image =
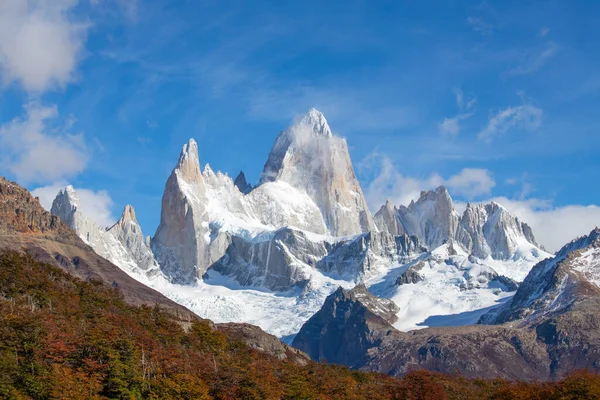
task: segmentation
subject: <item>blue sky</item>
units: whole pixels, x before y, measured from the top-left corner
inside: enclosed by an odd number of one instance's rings
[[[600,3],[595,1],[566,2],[562,1],[405,1],[265,1],[261,2],[102,0],[0,0],[0,173],[33,190],[46,204],[60,186],[74,184],[95,219],[105,224],[117,217],[126,203],[133,204],[146,234],[153,234],[159,221],[162,190],[183,144],[192,136],[199,144],[201,162],[234,176],[242,169],[252,183],[257,181],[275,136],[311,106],[324,112],[334,132],[347,138],[357,174],[373,210],[388,197],[399,204],[416,197],[420,191],[445,183],[459,203],[496,199],[534,226],[534,231],[550,249],[600,223],[598,172],[600,165],[600,67]]]

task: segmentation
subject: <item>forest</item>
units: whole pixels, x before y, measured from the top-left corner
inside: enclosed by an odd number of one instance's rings
[[[600,399],[600,376],[581,370],[558,382],[513,382],[497,379],[471,379],[423,371],[414,371],[398,379],[379,374],[355,371],[339,366],[313,362],[303,363],[280,359],[250,348],[240,341],[216,330],[210,321],[184,322],[157,307],[127,305],[118,291],[98,281],[84,282],[51,265],[40,263],[30,256],[12,252],[0,253],[0,398],[13,399],[337,399]]]

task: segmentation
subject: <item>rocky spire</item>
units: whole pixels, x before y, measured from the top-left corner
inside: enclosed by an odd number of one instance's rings
[[[208,266],[207,255],[207,244],[204,238],[208,230],[208,217],[205,211],[207,201],[205,183],[200,168],[197,143],[192,139],[183,147],[177,164],[167,181],[163,195],[160,222],[152,242],[152,247],[164,273],[177,283],[194,283],[199,274],[203,274]]]
[[[201,181],[201,172],[198,153],[198,147],[196,142],[194,139],[190,139],[183,147],[175,170],[179,171],[180,178],[189,183]]]
[[[248,183],[247,182],[245,175],[241,170],[238,175],[235,179],[234,184],[240,191],[241,192],[245,194],[249,193],[252,189],[252,186]]]
[[[79,206],[79,200],[73,186],[70,185],[61,190],[53,201],[51,209],[51,214],[58,216],[65,224],[75,230],[75,214]]]
[[[374,216],[374,221],[378,229],[381,231],[387,232],[395,236],[401,235],[406,233],[404,228],[401,222],[398,217],[398,210],[391,202],[388,198],[386,202]]]
[[[136,267],[144,271],[152,271],[151,274],[157,274],[159,270],[159,266],[155,259],[153,254],[145,240],[140,226],[137,220],[133,206],[127,204],[120,218],[107,232],[117,239],[129,254],[135,263]]]
[[[416,202],[412,201],[408,207],[401,206],[398,211],[399,220],[408,234],[418,236],[422,242],[432,249],[441,245],[451,238],[463,237],[459,224],[459,215],[455,210],[450,195],[444,185],[433,190],[420,192],[422,193]]]
[[[423,191],[417,201],[412,201],[408,207],[400,206],[396,214],[400,224],[409,235],[416,235],[431,250],[450,240],[456,241],[469,253],[479,258],[510,259],[520,247],[528,243],[538,249],[543,250],[542,246],[537,243],[530,227],[500,205],[494,202],[476,205],[468,204],[462,216],[457,213],[450,195],[445,187],[441,186],[434,190]],[[384,206],[376,215],[376,222],[389,230],[394,230],[393,221],[390,216],[385,216],[391,212]]]

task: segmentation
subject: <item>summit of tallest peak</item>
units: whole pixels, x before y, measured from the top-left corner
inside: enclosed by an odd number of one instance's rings
[[[179,170],[183,178],[189,182],[201,180],[201,175],[198,152],[198,147],[196,142],[192,137],[182,148],[176,168],[176,170]]]
[[[301,125],[309,126],[312,130],[315,133],[322,136],[331,137],[332,133],[328,123],[323,113],[314,108],[310,108],[304,116],[300,121]]]

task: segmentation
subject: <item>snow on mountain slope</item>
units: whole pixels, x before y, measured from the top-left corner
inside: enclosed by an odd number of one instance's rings
[[[492,307],[510,299],[517,287],[517,282],[525,276],[529,270],[540,259],[510,261],[482,260],[470,256],[454,240],[443,245],[407,264],[394,266],[383,276],[377,277],[364,281],[374,295],[392,299],[399,307],[398,320],[394,325],[397,329],[405,331],[432,326],[451,326],[473,324]]]
[[[544,317],[549,314],[562,312],[576,302],[590,296],[600,296],[600,229],[596,228],[588,235],[577,239],[564,246],[554,257],[545,260],[535,265],[527,276],[511,301],[502,307],[492,310],[481,318],[480,323],[495,324],[522,319],[531,321]]]

